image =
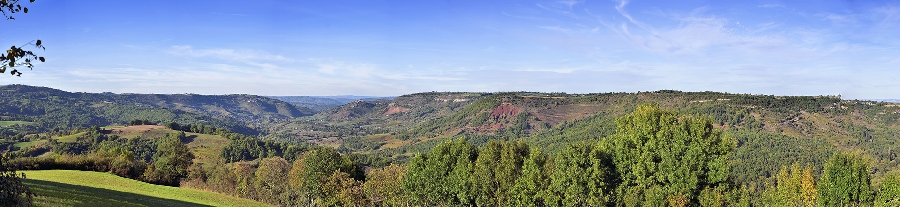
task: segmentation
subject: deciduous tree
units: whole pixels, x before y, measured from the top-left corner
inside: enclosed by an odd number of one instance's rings
[[[366,177],[366,181],[363,185],[363,189],[372,206],[405,206],[406,202],[402,186],[402,182],[406,171],[406,167],[394,164],[393,164],[382,168],[374,169],[369,172]]]
[[[895,171],[888,173],[883,179],[878,189],[877,195],[875,199],[875,206],[882,206],[886,207],[891,206],[900,206],[900,170],[895,170]]]
[[[7,163],[7,158],[5,154],[0,154],[0,205],[5,206],[30,206],[32,203],[32,199],[35,194],[21,181],[26,178],[24,173],[17,173],[14,167]]]
[[[662,110],[655,104],[642,104],[632,113],[616,119],[616,134],[609,137],[601,144],[609,147],[617,173],[621,173],[621,183],[617,189],[618,199],[625,199],[625,206],[644,205],[686,204],[691,205],[698,205],[698,195],[702,190],[728,184],[729,166],[728,161],[735,146],[733,141],[714,128],[710,119],[681,116],[675,111]],[[635,199],[633,203],[628,203],[629,199]]]
[[[4,73],[9,69],[11,75],[21,76],[22,72],[15,68],[20,67],[25,67],[29,69],[33,68],[33,62],[38,61],[44,62],[46,58],[37,55],[33,52],[22,48],[28,46],[33,46],[40,49],[45,49],[41,40],[36,40],[21,46],[12,46],[4,53],[0,54],[0,73]],[[0,12],[9,20],[14,20],[13,14],[21,12],[24,13],[28,13],[28,8],[21,5],[18,0],[2,0],[0,3]],[[30,2],[34,2],[34,0],[30,0]]]
[[[871,185],[871,180],[869,172],[869,167],[866,161],[858,155],[847,152],[839,152],[832,156],[825,165],[823,174],[817,186],[819,194],[818,199],[820,205],[829,206],[851,206],[872,205],[874,197],[874,191]]]

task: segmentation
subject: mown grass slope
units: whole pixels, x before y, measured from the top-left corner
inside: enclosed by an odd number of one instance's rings
[[[114,206],[118,207],[129,206],[267,206],[265,204],[245,199],[214,193],[191,189],[150,184],[113,175],[108,173],[65,170],[46,170],[44,171],[23,171],[27,177],[25,183],[38,195],[35,199],[36,206]]]
[[[194,162],[202,163],[204,164],[212,162],[218,157],[221,150],[231,141],[221,136],[186,132],[187,139],[183,140],[185,145],[188,147],[195,156]],[[160,139],[171,133],[178,133],[178,131],[169,129],[163,126],[151,125],[136,125],[138,126],[116,127],[106,127],[105,130],[107,130],[109,134],[118,136],[124,138],[131,138]]]
[[[0,127],[8,127],[14,125],[26,125],[33,124],[33,122],[21,121],[0,121]]]

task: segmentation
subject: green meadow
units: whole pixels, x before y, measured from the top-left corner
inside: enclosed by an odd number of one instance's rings
[[[156,185],[120,177],[108,173],[65,170],[46,170],[42,171],[23,171],[27,177],[25,183],[36,193],[35,206],[113,206],[117,207],[134,206],[267,206],[266,204],[236,197],[193,189]]]

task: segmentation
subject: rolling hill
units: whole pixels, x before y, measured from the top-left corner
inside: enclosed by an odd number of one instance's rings
[[[709,118],[738,143],[734,156],[737,179],[749,180],[774,174],[778,167],[795,163],[819,166],[834,152],[844,150],[864,152],[873,162],[873,173],[878,175],[899,167],[900,143],[900,108],[897,104],[871,101],[843,100],[836,96],[782,96],[704,92],[685,92],[665,90],[655,92],[579,94],[517,92],[505,93],[424,93],[401,96],[391,101],[373,102],[358,101],[283,125],[281,133],[283,139],[303,139],[315,143],[325,139],[331,145],[339,144],[342,151],[387,155],[399,159],[427,150],[445,140],[462,137],[476,144],[482,144],[494,139],[523,139],[552,153],[571,143],[601,139],[615,133],[615,118],[631,112],[641,103],[655,103],[666,109],[674,110],[685,115],[696,115]]]
[[[155,122],[173,122],[192,124],[201,124],[227,128],[233,131],[246,134],[259,134],[258,130],[271,123],[312,115],[313,111],[309,109],[295,106],[285,102],[260,96],[246,95],[148,94],[77,93],[73,93],[50,88],[21,85],[0,86],[0,119],[7,121],[31,121],[46,129],[61,128],[86,127],[97,125],[122,125],[136,119],[149,120]]]

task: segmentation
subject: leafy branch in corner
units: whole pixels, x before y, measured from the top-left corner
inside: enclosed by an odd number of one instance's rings
[[[18,70],[14,68],[19,67],[26,67],[29,69],[33,69],[33,61],[38,61],[45,62],[45,58],[41,56],[38,56],[31,51],[22,49],[25,47],[31,45],[44,50],[46,49],[42,44],[41,40],[35,40],[19,47],[13,46],[7,50],[5,54],[0,54],[0,73],[5,73],[7,69],[11,69],[10,74],[13,75],[20,76],[23,74]],[[19,12],[28,13],[28,8],[20,5],[18,0],[0,0],[0,11],[8,20],[12,20],[16,19],[11,15]],[[32,3],[36,0],[30,0]]]

